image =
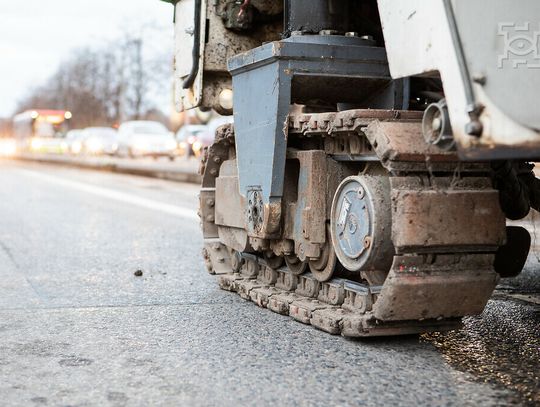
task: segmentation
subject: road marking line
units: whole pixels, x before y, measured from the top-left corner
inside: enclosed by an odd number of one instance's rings
[[[81,191],[98,196],[144,208],[149,209],[184,218],[195,220],[199,220],[197,213],[193,210],[144,198],[131,194],[117,191],[84,183],[50,175],[47,175],[29,170],[19,169],[19,172],[32,177],[54,184]]]

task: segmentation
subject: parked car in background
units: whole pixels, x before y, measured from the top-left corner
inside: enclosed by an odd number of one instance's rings
[[[89,155],[115,155],[117,152],[119,144],[117,131],[115,129],[107,127],[90,127],[83,130],[82,139],[82,152]]]
[[[178,143],[179,155],[184,157],[197,156],[197,157],[202,153],[202,149],[212,143],[213,137],[206,125],[185,125],[179,129],[176,135],[176,140]]]
[[[137,157],[167,157],[173,161],[177,153],[177,143],[172,132],[170,132],[162,123],[151,121],[129,121],[124,123],[119,127],[118,134],[118,155],[122,156]]]
[[[67,132],[65,139],[66,149],[68,153],[76,155],[81,153],[83,148],[84,132],[82,129],[75,129]]]
[[[67,150],[67,145],[63,136],[55,136],[53,137],[36,137],[31,139],[29,148],[30,152],[36,153],[55,154],[64,154]]]

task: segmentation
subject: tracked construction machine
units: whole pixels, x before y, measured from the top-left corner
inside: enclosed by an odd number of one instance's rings
[[[214,144],[206,150],[201,166],[203,181],[200,197],[200,214],[204,238],[204,256],[208,270],[217,276],[220,286],[271,310],[333,334],[355,337],[413,333],[458,328],[463,316],[481,313],[501,276],[517,275],[524,265],[531,241],[526,229],[506,226],[506,218],[519,219],[540,206],[540,189],[529,162],[540,157],[540,8],[538,0],[243,0],[174,0],[176,49],[175,60],[176,98],[178,110],[200,107],[234,115],[234,124],[218,128]]]

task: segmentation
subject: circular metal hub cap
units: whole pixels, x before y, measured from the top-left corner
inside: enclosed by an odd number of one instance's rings
[[[352,180],[345,185],[338,199],[338,216],[335,227],[335,233],[341,249],[346,256],[352,259],[358,259],[366,249],[364,246],[364,239],[370,237],[371,230],[369,203],[365,195],[364,188],[356,181]]]
[[[331,219],[331,232],[334,249],[339,260],[345,268],[351,271],[358,271],[383,270],[389,267],[388,262],[392,260],[393,250],[391,239],[391,217],[390,184],[387,176],[377,176],[363,175],[350,177],[344,180],[338,188],[333,201]]]

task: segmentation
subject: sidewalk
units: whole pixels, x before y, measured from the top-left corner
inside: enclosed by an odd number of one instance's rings
[[[162,158],[156,160],[152,159],[133,159],[110,157],[74,156],[50,154],[24,153],[20,153],[13,159],[24,161],[38,162],[80,168],[143,176],[180,182],[184,182],[200,184],[201,178],[198,172],[199,160],[193,158],[191,159],[179,158],[174,161]]]

